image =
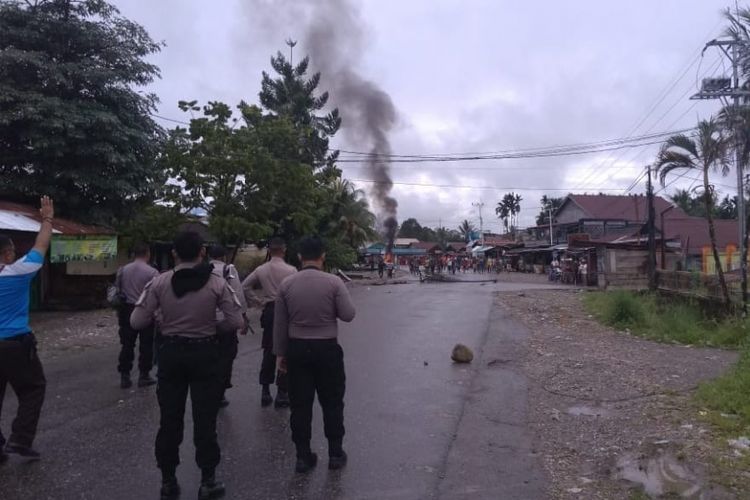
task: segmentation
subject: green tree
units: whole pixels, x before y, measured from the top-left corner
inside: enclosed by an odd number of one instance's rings
[[[332,204],[329,228],[329,234],[334,237],[342,238],[354,251],[369,241],[377,237],[375,226],[376,219],[374,214],[370,211],[363,191],[356,188],[350,181],[343,179],[336,179],[329,188]]]
[[[422,239],[424,229],[418,221],[414,218],[408,218],[401,223],[398,234],[398,238],[411,238]]]
[[[729,170],[728,148],[729,142],[718,123],[712,119],[700,121],[698,125],[698,135],[694,138],[681,134],[670,137],[663,146],[657,158],[656,165],[660,181],[664,187],[667,175],[677,170],[687,170],[701,172],[703,180],[703,195],[714,261],[725,303],[729,304],[730,298],[716,243],[716,238],[714,222],[714,189],[709,180],[709,172],[718,170],[722,175],[726,175]]]
[[[188,129],[178,127],[171,132],[162,156],[162,164],[176,183],[168,198],[184,212],[202,211],[209,215],[209,230],[225,245],[238,245],[248,240],[259,240],[275,234],[295,241],[302,234],[314,231],[319,215],[318,202],[322,196],[310,166],[294,159],[297,143],[297,128],[285,118],[263,116],[259,108],[242,102],[237,106],[241,118],[234,118],[232,110],[224,103],[212,102],[200,109],[195,102],[183,102],[179,106],[184,112],[202,112],[203,116],[191,119]]]
[[[476,232],[475,226],[469,221],[465,219],[461,224],[458,229],[458,233],[460,233],[461,239],[468,242],[471,237],[472,233]]]
[[[536,224],[540,226],[549,224],[549,217],[550,209],[553,214],[562,206],[565,199],[564,197],[549,197],[544,194],[540,200],[540,211],[536,218]]]
[[[62,213],[85,220],[112,224],[117,217],[124,217],[140,202],[151,202],[166,179],[154,165],[163,131],[151,118],[157,99],[154,95],[138,91],[159,76],[159,69],[146,59],[160,50],[160,45],[153,41],[143,27],[121,16],[117,9],[103,0],[41,0],[32,2],[0,2],[0,195],[21,201],[37,199],[41,193],[53,196]]]
[[[339,155],[338,151],[329,151],[329,141],[340,128],[341,120],[337,107],[324,115],[315,114],[326,107],[329,97],[328,92],[317,94],[321,73],[316,73],[306,78],[310,59],[306,56],[294,67],[279,51],[276,56],[271,58],[271,66],[279,77],[273,78],[264,71],[259,95],[261,105],[275,116],[284,117],[291,121],[298,132],[300,146],[297,153],[301,162],[313,166],[326,181],[340,176],[341,172],[334,165]]]

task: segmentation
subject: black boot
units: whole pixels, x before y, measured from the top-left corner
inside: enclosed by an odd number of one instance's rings
[[[342,439],[331,439],[329,442],[329,470],[337,470],[342,468],[346,465],[347,461],[347,455],[342,447]]]
[[[161,500],[173,500],[179,498],[181,490],[176,478],[174,471],[162,471],[162,484],[160,493],[161,497]]]
[[[289,399],[288,393],[279,389],[274,403],[275,408],[288,408],[290,404]]]
[[[129,373],[121,373],[121,380],[120,387],[123,389],[127,389],[131,387],[132,387],[132,381]]]
[[[318,459],[317,454],[310,452],[302,453],[301,455],[298,451],[295,469],[296,473],[307,473],[317,466]]]
[[[223,483],[216,481],[214,470],[204,470],[202,474],[201,485],[199,489],[199,494],[198,496],[199,500],[208,500],[223,497],[225,493],[225,487]]]
[[[273,399],[270,392],[269,386],[264,384],[262,387],[262,391],[261,404],[262,407],[266,407],[272,404],[273,403]]]
[[[157,383],[156,379],[152,378],[149,373],[150,372],[141,372],[140,376],[138,380],[138,387],[145,387],[153,385]]]

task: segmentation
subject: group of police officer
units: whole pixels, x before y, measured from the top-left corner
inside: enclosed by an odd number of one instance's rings
[[[219,409],[228,404],[223,392],[231,385],[232,364],[237,353],[238,337],[249,330],[246,295],[259,298],[264,308],[261,318],[263,358],[260,373],[262,406],[291,407],[290,426],[297,453],[296,472],[309,472],[318,462],[310,447],[313,402],[316,392],[323,411],[325,435],[328,440],[329,469],[343,468],[348,458],[342,447],[345,380],[343,353],[337,341],[339,320],[351,321],[356,313],[348,291],[340,279],[324,271],[325,247],[321,238],[308,237],[299,242],[300,271],[284,262],[285,241],[275,238],[268,243],[270,259],[241,282],[234,266],[225,263],[226,250],[218,246],[207,249],[198,233],[185,231],[176,236],[172,251],[177,266],[161,275],[150,267],[148,247],[140,244],[134,248],[135,260],[118,271],[115,283],[122,300],[118,313],[121,345],[118,368],[122,388],[131,387],[130,373],[135,356],[135,340],[139,340],[139,387],[157,384],[160,421],[155,446],[156,460],[162,474],[161,498],[179,498],[180,490],[176,475],[184,429],[184,415],[188,391],[191,397],[197,465],[202,472],[199,499],[219,498],[226,490],[214,473],[221,459],[215,426]],[[0,308],[0,358],[15,359],[14,363],[0,363],[0,406],[6,383],[10,383],[19,400],[18,416],[13,424],[13,434],[6,451],[37,459],[40,454],[31,448],[44,396],[44,376],[35,349],[24,340],[33,339],[28,322],[28,302],[17,304],[11,313]],[[38,243],[30,253],[16,261],[10,238],[1,237],[0,296],[21,284],[27,289],[49,245],[52,218],[51,201],[43,199],[42,224]],[[159,363],[156,381],[150,375],[153,357]],[[28,360],[16,353],[15,347],[32,350]],[[275,402],[269,391],[274,381],[278,387]],[[19,275],[25,276],[23,281],[9,281]],[[0,464],[8,458],[0,451]]]

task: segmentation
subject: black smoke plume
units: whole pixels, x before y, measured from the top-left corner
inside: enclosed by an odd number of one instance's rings
[[[370,153],[368,167],[370,177],[374,181],[371,193],[380,222],[390,251],[397,231],[397,202],[390,194],[393,184],[390,174],[389,156],[392,152],[388,136],[397,120],[396,109],[389,95],[375,83],[362,77],[356,69],[366,46],[365,26],[361,18],[358,6],[353,0],[318,0],[280,1],[255,0],[243,3],[254,25],[261,26],[266,36],[271,35],[281,38],[298,32],[302,37],[296,49],[300,54],[309,54],[311,67],[321,74],[322,86],[330,91],[332,105],[339,108],[342,118],[342,130],[352,145]]]

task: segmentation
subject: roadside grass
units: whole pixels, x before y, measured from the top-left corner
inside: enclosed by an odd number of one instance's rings
[[[695,400],[699,406],[698,413],[701,419],[711,426],[716,437],[716,448],[722,453],[713,455],[711,466],[712,479],[723,486],[742,491],[750,490],[750,478],[747,473],[750,469],[750,451],[738,452],[729,446],[729,440],[744,437],[750,437],[750,344],[746,344],[742,351],[739,361],[725,374],[713,380],[702,383],[695,394]]]
[[[718,319],[706,316],[699,305],[688,302],[663,298],[653,294],[623,291],[587,293],[583,298],[586,310],[602,323],[621,330],[626,329],[636,336],[663,342],[740,349],[739,361],[719,378],[701,383],[694,395],[695,408],[700,419],[711,427],[716,440],[715,448],[718,452],[710,455],[710,473],[712,481],[735,491],[747,491],[750,486],[750,451],[737,454],[728,444],[728,440],[743,437],[750,437],[750,339],[750,321],[736,318]],[[631,499],[640,499],[642,492],[632,492]]]
[[[629,330],[633,335],[662,342],[730,348],[739,348],[744,340],[750,332],[750,322],[733,318],[721,320],[705,316],[699,306],[693,303],[659,297],[655,295],[625,291],[591,292],[584,295],[584,304],[588,312],[604,324],[622,330]]]

